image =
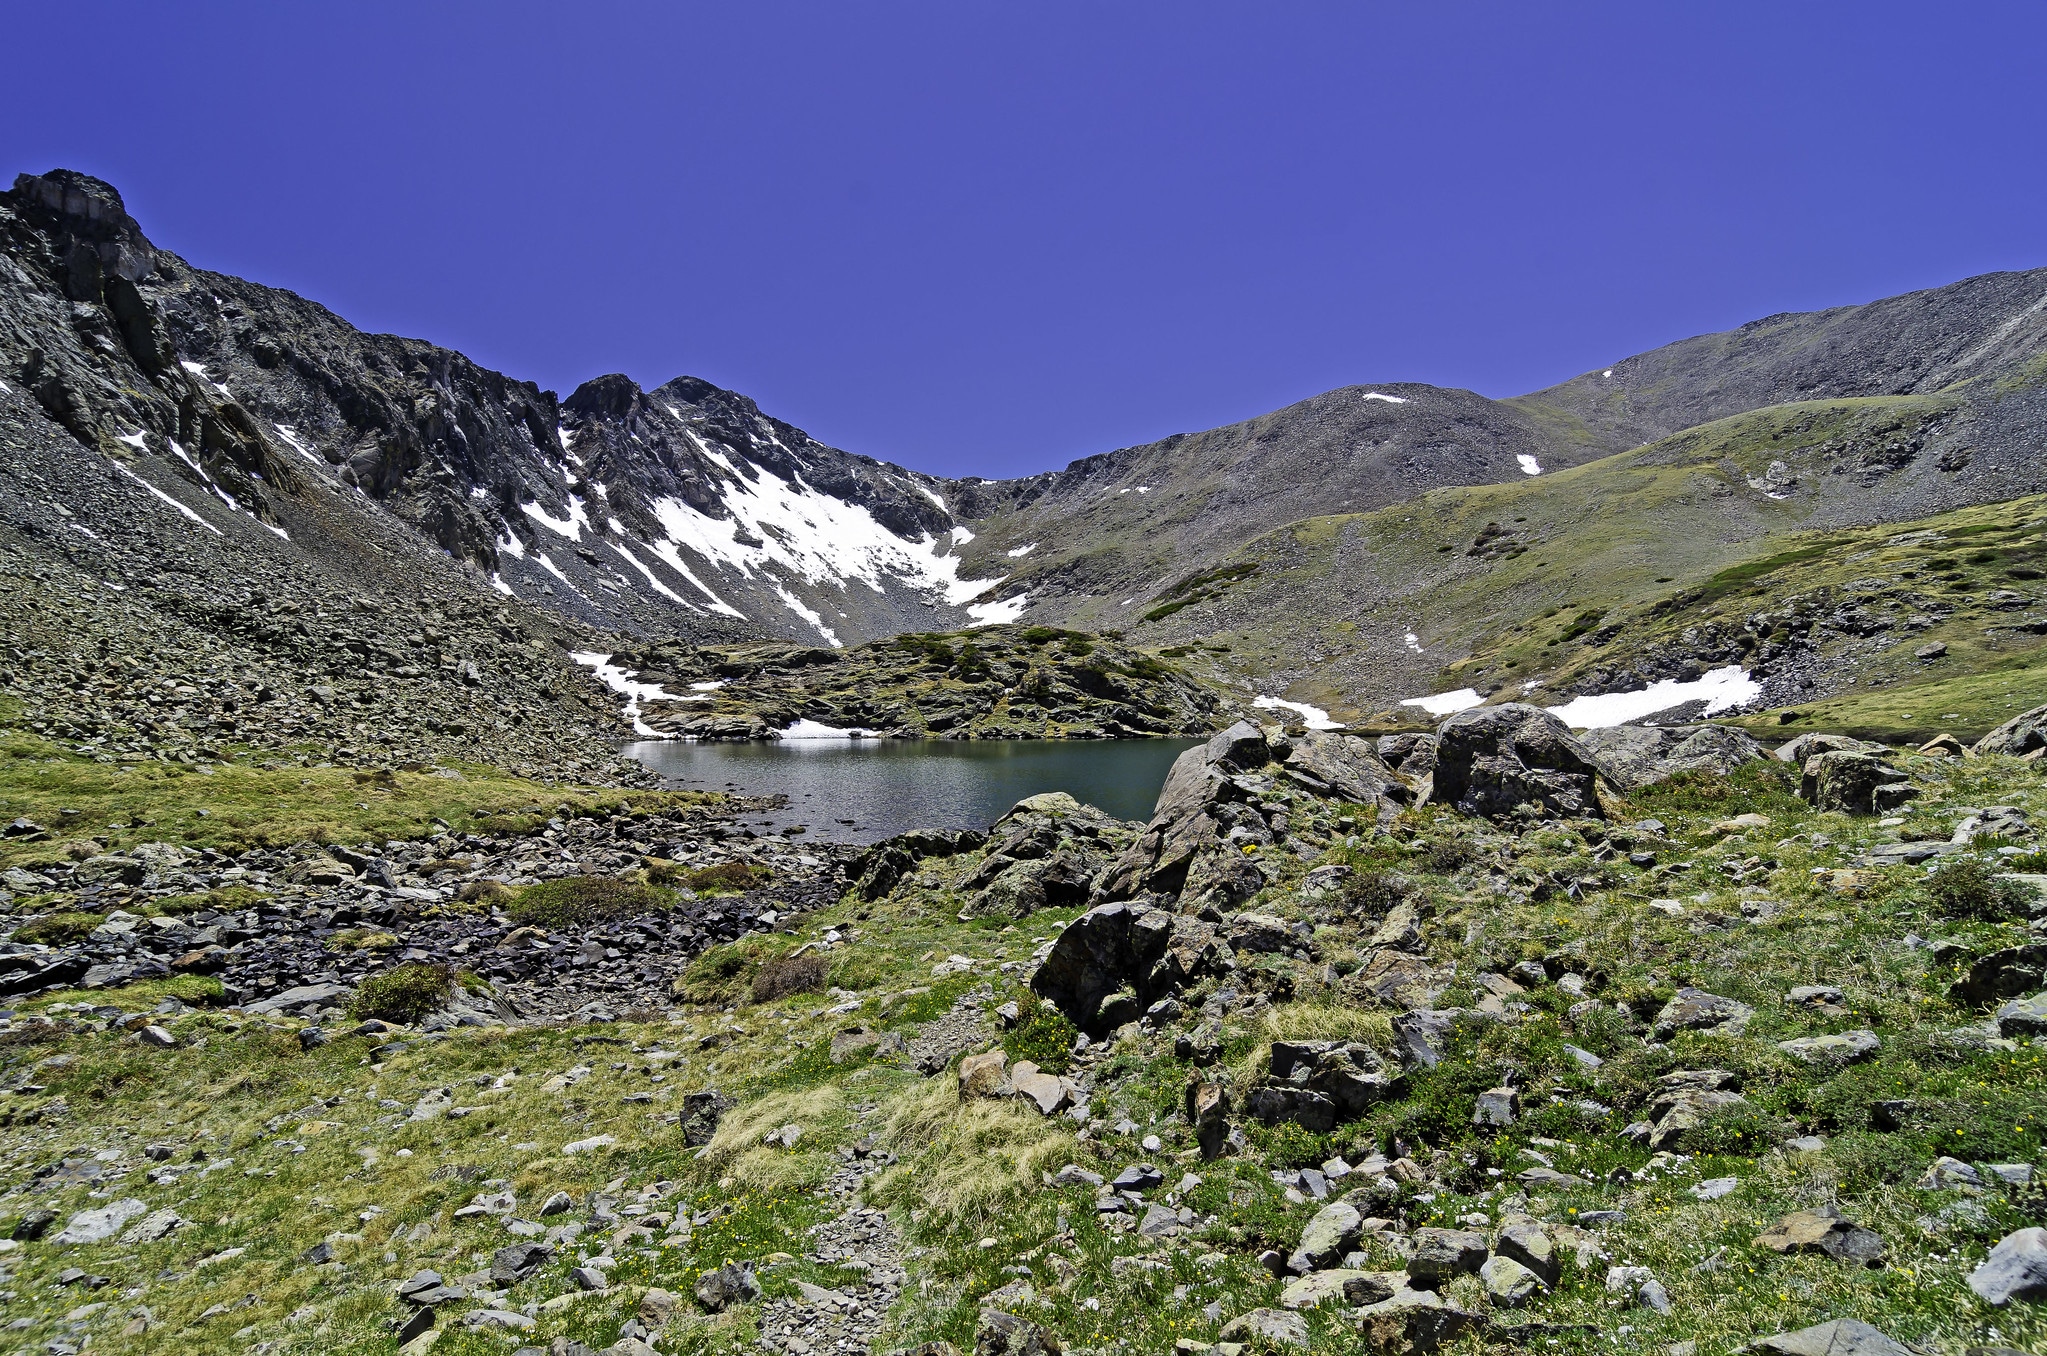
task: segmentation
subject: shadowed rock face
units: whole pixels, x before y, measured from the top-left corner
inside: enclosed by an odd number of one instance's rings
[[[1463,813],[1498,819],[1526,806],[1557,815],[1601,816],[1598,791],[1608,780],[1589,749],[1558,718],[1532,705],[1512,703],[1466,711],[1450,718],[1438,731],[1431,800],[1454,806]]]

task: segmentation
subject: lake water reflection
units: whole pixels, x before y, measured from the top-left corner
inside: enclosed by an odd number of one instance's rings
[[[1023,797],[1061,789],[1124,820],[1146,820],[1173,759],[1200,739],[1159,739],[1108,741],[808,739],[753,743],[646,741],[627,746],[627,755],[686,788],[788,797],[787,809],[764,816],[781,829],[803,824],[819,840],[862,843],[877,841],[912,828],[985,828]]]

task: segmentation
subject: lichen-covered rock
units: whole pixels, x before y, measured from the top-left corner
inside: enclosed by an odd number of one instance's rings
[[[1979,755],[2002,755],[2022,757],[2047,749],[2047,705],[2040,705],[2012,718],[1978,740],[1972,750]]]
[[[1581,732],[1576,738],[1589,750],[1602,770],[1624,790],[1633,791],[1688,771],[1708,771],[1726,777],[1745,763],[1767,757],[1761,745],[1745,732],[1728,726],[1668,727],[1623,725]]]
[[[1555,715],[1529,704],[1510,703],[1477,708],[1451,716],[1438,730],[1430,801],[1450,805],[1464,813],[1500,819],[1525,806],[1544,813],[1568,816],[1601,816],[1599,792],[1608,782],[1593,755]]]
[[[1804,761],[1798,794],[1817,810],[1867,814],[1892,809],[1918,794],[1905,772],[1886,763],[1883,755],[1852,751],[1819,752]]]
[[[1368,741],[1319,731],[1288,739],[1245,721],[1212,737],[1203,747],[1186,751],[1172,765],[1146,828],[1099,880],[1099,897],[1115,901],[1148,892],[1231,908],[1247,899],[1267,883],[1257,853],[1284,840],[1262,807],[1269,797],[1282,791],[1373,806],[1383,820],[1414,799],[1409,785],[1384,764]]]
[[[1397,1094],[1403,1075],[1397,1070],[1388,1071],[1376,1051],[1364,1044],[1335,1041],[1281,1042],[1272,1043],[1267,1081],[1251,1090],[1244,1099],[1247,1112],[1267,1124],[1290,1121],[1320,1134],[1341,1121],[1353,1120],[1381,1101]]]

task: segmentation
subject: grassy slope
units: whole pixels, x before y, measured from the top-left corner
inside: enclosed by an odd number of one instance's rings
[[[515,832],[530,829],[567,806],[582,814],[630,801],[640,805],[715,804],[723,798],[711,793],[546,786],[477,765],[451,766],[442,771],[371,774],[342,768],[228,763],[195,767],[151,761],[125,765],[101,763],[24,731],[0,729],[0,822],[27,817],[52,835],[41,843],[0,838],[0,867],[57,859],[70,845],[89,840],[108,852],[151,841],[233,850],[304,842],[359,843],[426,837],[438,832]]]
[[[2047,1102],[2038,1049],[1976,1049],[1937,1034],[1972,1018],[1946,1000],[1951,970],[1895,943],[1906,931],[1960,938],[1972,953],[2010,942],[2013,926],[1938,918],[1915,871],[1833,873],[1876,825],[1806,812],[1771,765],[1640,796],[1628,810],[1669,824],[1680,875],[1593,866],[1577,834],[1554,830],[1505,841],[1485,826],[1431,811],[1403,819],[1399,837],[1412,847],[1460,837],[1526,882],[1555,871],[1604,877],[1582,900],[1503,901],[1475,874],[1434,874],[1385,841],[1329,851],[1363,869],[1396,863],[1423,883],[1432,953],[1467,976],[1545,954],[1571,956],[1606,998],[1650,1010],[1680,984],[1697,984],[1756,1006],[1746,1037],[1688,1036],[1649,1046],[1605,1020],[1569,1022],[1556,989],[1536,989],[1527,1016],[1463,1041],[1438,1071],[1412,1076],[1406,1096],[1328,1137],[1249,1126],[1256,1154],[1201,1166],[1171,1114],[1192,1068],[1146,1037],[1127,1037],[1099,1078],[1095,1111],[1162,1134],[1159,1155],[1108,1132],[1097,1149],[1014,1105],[958,1105],[950,1081],[863,1059],[835,1067],[825,1052],[831,1032],[852,1021],[909,1033],[976,987],[992,1002],[1021,996],[1028,952],[1071,914],[962,924],[952,918],[971,859],[926,865],[924,883],[874,905],[843,905],[802,921],[803,938],[841,928],[829,979],[859,997],[858,1014],[831,1013],[837,994],[746,1003],[751,968],[797,938],[735,944],[700,960],[687,987],[700,1006],[671,1025],[542,1031],[460,1031],[372,1066],[362,1037],[302,1053],[289,1024],[194,1014],[171,1022],[187,1048],[152,1053],[117,1029],[4,1049],[15,1080],[52,1054],[0,1132],[8,1174],[107,1147],[123,1149],[128,1191],[196,1222],[164,1243],[16,1253],[12,1313],[37,1319],[23,1340],[44,1341],[85,1297],[47,1285],[60,1266],[78,1265],[140,1290],[81,1323],[105,1352],[178,1352],[276,1342],[281,1353],[389,1352],[390,1283],[425,1265],[460,1275],[510,1240],[499,1223],[450,1218],[485,1182],[510,1182],[526,1211],[548,1191],[612,1189],[620,1200],[665,1181],[660,1208],[728,1209],[682,1243],[621,1254],[617,1290],[541,1311],[534,1340],[610,1341],[648,1283],[686,1291],[701,1270],[738,1257],[758,1261],[770,1296],[847,1277],[801,1259],[839,1148],[873,1130],[904,1162],[872,1188],[905,1233],[913,1274],[889,1337],[970,1341],[979,1297],[1027,1268],[1045,1306],[1029,1311],[1075,1346],[1153,1351],[1216,1332],[1200,1308],[1217,1301],[1226,1317],[1277,1296],[1255,1253],[1291,1244],[1314,1206],[1288,1203],[1267,1170],[1408,1142],[1440,1149],[1447,1190],[1406,1207],[1425,1222],[1499,1209],[1530,1145],[1600,1185],[1536,1193],[1532,1208],[1560,1225],[1588,1208],[1626,1210],[1551,1298],[1519,1317],[1601,1325],[1605,1338],[1560,1337],[1556,1351],[1656,1351],[1681,1338],[1716,1356],[1757,1334],[1851,1314],[1932,1350],[1956,1351],[1994,1326],[2019,1348],[2047,1339],[2040,1311],[1988,1312],[1962,1286],[1994,1239],[2031,1218],[2011,1197],[1987,1194],[1974,1221],[1953,1215],[1961,1198],[1908,1185],[1936,1152],[1979,1161],[2038,1161]],[[1723,1124],[1708,1152],[1660,1167],[1617,1135],[1657,1073],[1680,1066],[1735,1069],[1765,1120]],[[1099,1227],[1088,1191],[1043,1188],[1039,1174],[1072,1160],[1106,1171],[1145,1157],[1203,1177],[1186,1200],[1219,1221],[1196,1239],[1157,1245]],[[1386,1039],[1383,1017],[1333,1004],[1315,966],[1266,957],[1258,965],[1293,980],[1298,1000],[1261,1021],[1228,1025],[1222,1068],[1241,1081],[1274,1036]],[[1750,1241],[1784,1211],[1832,1201],[1886,1237],[1891,1265],[1868,1271],[1764,1252]],[[2047,814],[2040,771],[2007,763],[1914,761],[1925,820],[1946,824],[1949,805],[2013,801]],[[1802,1065],[1775,1050],[1776,1039],[1867,1025],[1885,1040],[1876,1060],[1838,1071]],[[659,1116],[702,1085],[718,1086],[741,1101],[708,1156],[697,1158]],[[1602,1282],[1608,1262],[1652,1266],[1676,1301],[1672,1317],[1612,1308]],[[752,1311],[685,1320],[664,1351],[735,1354],[752,1346]],[[1529,1114],[1504,1132],[1471,1127],[1470,1098],[1506,1068],[1518,1069]],[[167,1189],[143,1185],[138,1151],[152,1141],[234,1164]],[[1709,915],[1736,916],[1736,890],[1720,864],[1764,858],[1750,878],[1783,906],[1770,922],[1698,927]],[[397,1124],[391,1110],[441,1086],[474,1112],[459,1120]],[[1832,1020],[1785,1007],[1784,991],[1810,981],[1839,985],[1851,1014]],[[511,1307],[570,1292],[564,1257],[508,1297]],[[0,1201],[0,1211],[97,1205],[75,1186]],[[1749,808],[1775,820],[1755,841],[1723,840],[1710,823]],[[1013,1055],[1056,1056],[1064,1035],[1042,1020],[1011,1039]],[[1869,1130],[1870,1103],[1914,1101],[1913,1125],[1893,1135]],[[454,1329],[437,1352],[503,1356],[506,1339]],[[1314,1315],[1319,1350],[1356,1351],[1359,1339],[1335,1314]],[[1786,1155],[1770,1147],[1792,1129],[1827,1136],[1824,1153]],[[1316,939],[1341,969],[1361,939],[1339,924]],[[333,1240],[340,1268],[321,1271],[293,1259],[320,1238]],[[805,1127],[795,1150],[759,1147],[763,1130],[792,1121]],[[1739,1179],[1733,1194],[1701,1203],[1688,1188],[1718,1175]],[[562,1144],[606,1132],[620,1142],[593,1155],[564,1156]],[[1255,906],[1286,914],[1301,910],[1285,880]],[[1608,1059],[1589,1073],[1563,1054],[1566,1038]],[[960,953],[974,971],[933,980],[927,966]],[[158,1326],[122,1335],[134,1305],[148,1305]],[[1650,910],[1652,895],[1685,897],[1685,917]],[[24,1123],[57,1096],[73,1119]],[[156,1001],[144,990],[96,997],[135,1009]],[[1588,1120],[1566,1105],[1582,1096],[1614,1107]],[[1161,1270],[1118,1270],[1116,1257],[1150,1255]],[[682,1052],[656,1082],[652,1049]],[[587,1065],[589,1074],[563,1088],[551,1076]],[[596,1034],[631,1046],[578,1044]]]
[[[1470,685],[1558,681],[1704,620],[1762,607],[1774,594],[1927,563],[1949,553],[1938,547],[1866,555],[1891,536],[1917,529],[2000,533],[1993,539],[2007,547],[2036,536],[2044,502],[2037,498],[1961,511],[1920,523],[1810,533],[1815,501],[1806,493],[1775,500],[1747,483],[1781,459],[1808,487],[1831,475],[1856,476],[1828,452],[1911,428],[1950,409],[1948,397],[1930,396],[1819,401],[1776,407],[1707,424],[1647,448],[1517,483],[1439,491],[1375,513],[1311,519],[1255,543],[1238,557],[1260,568],[1216,598],[1132,631],[1132,638],[1177,649],[1198,643],[1229,648],[1207,651],[1217,676],[1288,675],[1288,695],[1329,706],[1339,719],[1364,720],[1404,696]],[[1992,668],[2031,670],[2024,638],[1981,641],[1982,612],[1966,610],[1927,637],[1950,639],[1944,676]],[[1587,613],[1633,623],[1659,609],[1652,626],[1633,625],[1595,651],[1581,644],[1551,645]],[[1977,563],[1962,557],[1936,586],[1949,594],[2008,584],[2007,561]],[[1765,558],[1817,544],[1827,549],[1794,570],[1759,574],[1732,591],[1702,587]],[[2008,707],[1998,698],[1948,696],[1943,712],[1965,700],[1971,726]],[[1838,708],[1839,719],[1880,723],[1888,714],[1882,703]],[[1901,656],[1889,656],[1874,674],[1886,681],[1917,674]],[[1424,651],[1416,655],[1400,638],[1411,629]]]

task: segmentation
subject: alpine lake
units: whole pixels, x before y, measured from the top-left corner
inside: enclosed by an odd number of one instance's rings
[[[786,798],[783,806],[747,822],[785,832],[800,825],[818,841],[872,843],[914,828],[987,828],[1023,797],[1062,790],[1123,820],[1147,820],[1173,759],[1202,740],[1177,738],[1095,741],[832,738],[750,742],[640,741],[627,746],[626,754],[680,788]]]

